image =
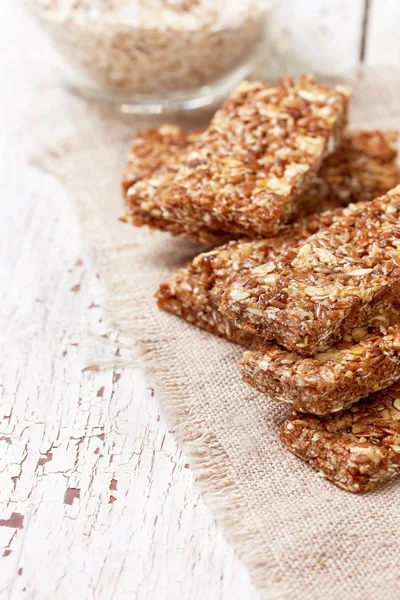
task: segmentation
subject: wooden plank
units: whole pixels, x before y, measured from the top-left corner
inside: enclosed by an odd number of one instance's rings
[[[400,13],[400,4],[398,0],[370,0],[370,4],[365,55],[365,62],[369,65],[392,65],[398,67],[400,66],[400,37],[399,33]]]
[[[33,136],[46,137],[47,112],[52,106],[42,106],[39,118],[33,118],[36,89],[57,84],[50,73],[41,34],[30,24],[18,3],[12,2],[3,10],[0,28],[2,94],[0,98],[0,143],[5,159],[0,164],[0,272],[2,285],[0,289],[0,399],[0,598],[51,600],[77,599],[200,600],[233,600],[257,598],[246,571],[216,527],[193,484],[192,473],[158,411],[157,401],[141,370],[130,343],[105,321],[102,309],[105,299],[95,268],[81,238],[80,227],[72,205],[60,184],[27,164],[25,148]]]
[[[294,0],[279,0],[267,18],[267,38],[265,54],[262,63],[266,76],[275,77],[306,72],[314,72],[324,74],[339,74],[350,70],[358,64],[359,58],[364,4],[364,0]]]
[[[2,383],[0,425],[0,586],[14,598],[26,597],[47,599],[72,597],[89,599],[130,598],[237,598],[251,596],[251,586],[246,572],[215,527],[195,488],[187,463],[159,415],[157,403],[128,343],[102,319],[104,296],[93,265],[80,240],[79,224],[60,186],[46,176],[22,166],[23,185],[18,199],[13,164],[19,153],[12,151],[7,164],[12,176],[0,178],[9,201],[0,212],[1,234],[5,243],[1,264],[10,271],[14,284],[2,294]]]

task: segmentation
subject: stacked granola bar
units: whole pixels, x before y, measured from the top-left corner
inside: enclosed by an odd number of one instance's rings
[[[365,492],[393,478],[400,470],[400,393],[399,384],[372,395],[368,398],[357,403],[350,409],[324,417],[320,417],[294,412],[290,414],[281,430],[281,440],[291,451],[340,487],[351,492]]]
[[[313,76],[303,76],[296,78],[288,78],[277,84],[272,85],[259,82],[244,82],[236,88],[212,120],[208,129],[193,139],[187,139],[180,131],[161,131],[159,136],[153,134],[157,145],[165,134],[172,147],[171,157],[160,170],[156,168],[150,174],[143,170],[143,177],[129,186],[131,175],[126,176],[127,220],[136,225],[145,224],[206,242],[205,232],[209,233],[213,242],[223,234],[253,237],[264,237],[276,234],[283,225],[305,210],[302,195],[316,177],[324,159],[340,145],[347,120],[347,110],[350,90],[343,85],[333,89],[318,85]],[[151,150],[152,140],[143,142],[155,156],[154,164],[163,151],[158,149]]]
[[[159,307],[203,329],[249,348],[240,364],[243,379],[271,399],[291,405],[293,410],[282,428],[281,439],[288,448],[342,488],[359,493],[393,477],[400,465],[400,431],[395,423],[400,412],[396,384],[400,376],[400,235],[400,176],[396,163],[397,132],[344,130],[350,90],[340,85],[335,90],[319,86],[313,77],[305,76],[271,85],[244,82],[231,95],[204,132],[187,133],[173,125],[139,132],[133,143],[122,186],[127,208],[123,220],[137,226],[143,225],[219,246],[196,257],[190,264],[170,275],[160,286],[156,296]]]

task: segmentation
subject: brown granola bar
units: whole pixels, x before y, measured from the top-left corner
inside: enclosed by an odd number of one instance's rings
[[[172,182],[179,168],[184,151],[199,138],[199,132],[186,132],[175,125],[164,125],[158,128],[142,130],[138,132],[133,142],[128,159],[128,166],[123,177],[122,188],[126,203],[126,212],[121,220],[132,225],[139,226],[145,225],[153,229],[161,229],[176,235],[183,233],[188,237],[196,241],[215,244],[226,242],[234,236],[221,232],[212,231],[198,224],[193,225],[189,223],[182,224],[165,218],[155,201]]]
[[[232,342],[248,347],[255,347],[263,341],[259,338],[236,327],[220,313],[217,306],[212,300],[209,289],[201,273],[196,273],[192,264],[187,267],[180,269],[174,273],[161,284],[156,294],[157,302],[160,309],[178,316],[204,330],[224,338]]]
[[[202,241],[206,243],[222,243],[229,234],[215,233],[186,221],[174,222],[163,217],[161,209],[156,206],[162,191],[170,185],[179,167],[183,151],[200,137],[198,132],[187,133],[178,127],[170,125],[165,125],[159,128],[139,131],[133,143],[123,181],[123,190],[127,207],[124,221],[137,226],[145,225],[153,228],[170,231],[173,235],[185,235],[196,241]],[[342,144],[336,152],[325,159],[316,178],[299,200],[299,212],[306,214],[328,210],[361,199],[369,200],[384,193],[400,182],[399,172],[395,164],[397,133],[392,131],[352,131],[345,133]]]
[[[382,195],[400,183],[399,169],[396,164],[398,132],[394,131],[362,131],[357,130],[345,132],[341,145],[336,152],[326,158],[312,184],[304,193],[299,202],[299,213],[309,214],[323,211],[350,204],[361,200],[370,201]]]
[[[396,384],[389,388],[381,391],[343,411],[329,417],[320,417],[292,412],[282,427],[280,434],[281,440],[295,455],[304,460],[325,477],[343,489],[356,493],[365,492],[393,478],[400,471],[400,385]]]
[[[341,216],[343,211],[338,210],[304,218],[297,223],[284,227],[279,236],[257,241],[232,241],[211,251],[200,255],[188,266],[175,272],[160,286],[157,296],[160,308],[177,315],[202,328],[249,347],[254,347],[261,344],[261,338],[237,328],[220,313],[218,309],[223,291],[240,276],[247,274],[254,268],[270,260],[274,260],[285,250],[319,230],[330,225]],[[329,167],[328,163],[332,157],[325,161],[328,166],[330,181],[329,188],[337,198],[344,197],[346,189],[354,191],[358,185],[354,181],[360,181],[366,195],[371,185],[390,187],[399,180],[399,174],[393,161],[396,155],[394,146],[397,136],[392,132],[355,132],[347,133],[346,139],[351,140],[351,144],[343,144],[343,154],[348,160],[336,162],[343,175]],[[374,179],[373,173],[377,172],[378,165],[387,170],[385,179],[380,178]],[[363,155],[363,162],[365,169],[358,172],[356,166],[359,162],[359,152]],[[350,177],[354,163],[356,177]],[[329,199],[322,198],[322,202],[329,204]],[[347,197],[353,198],[352,191]],[[357,148],[357,153],[353,152],[353,147]]]
[[[294,79],[286,78],[281,83],[270,85],[259,82],[242,82],[233,92],[213,118],[210,126],[190,148],[172,185],[161,195],[159,206],[164,216],[170,220],[195,222],[213,230],[267,237],[275,235],[283,225],[295,216],[300,195],[310,186],[324,158],[339,146],[347,116],[347,107],[350,90],[340,85],[335,90],[317,85],[313,76],[302,76]]]
[[[145,129],[137,131],[132,143],[128,157],[128,163],[124,173],[122,183],[123,193],[126,194],[136,183],[145,181],[149,183],[149,189],[144,189],[143,202],[147,197],[150,201],[152,196],[151,185],[151,177],[156,173],[162,179],[163,175],[166,180],[170,174],[174,175],[179,167],[179,159],[190,144],[197,140],[201,132],[197,131],[188,132],[175,125],[166,124],[157,128]],[[158,182],[153,182],[154,189]]]
[[[256,266],[277,259],[284,250],[318,230],[329,226],[343,214],[343,209],[339,208],[335,210],[303,218],[297,223],[285,227],[279,236],[263,240],[247,242],[239,241],[232,241],[211,251],[199,255],[186,267],[178,270],[166,279],[160,286],[156,295],[159,308],[177,315],[203,329],[226,338],[231,341],[250,347],[257,347],[263,343],[263,339],[236,327],[220,313],[218,309],[223,291],[240,276],[250,272]]]
[[[213,118],[210,126],[190,148],[173,184],[161,197],[159,204],[165,217],[174,221],[194,221],[214,230],[268,237],[276,234],[282,226],[295,216],[299,198],[312,182],[324,158],[339,146],[347,116],[347,107],[350,91],[342,85],[334,90],[317,85],[313,76],[302,76],[294,79],[288,77],[278,84],[269,85],[259,82],[242,82],[233,92]]]
[[[341,87],[334,91],[317,85],[312,77],[303,76],[294,80],[289,78],[276,85],[243,82],[215,115],[210,127],[191,146],[185,156],[180,152],[176,157],[182,165],[170,187],[160,186],[154,198],[154,189],[150,190],[156,206],[151,209],[154,217],[170,223],[180,223],[184,234],[200,227],[216,232],[224,231],[252,236],[258,234],[266,236],[275,234],[281,225],[294,216],[297,198],[310,184],[324,157],[338,146],[346,120],[349,89]],[[140,185],[136,190],[131,188],[128,194],[148,193]],[[128,214],[128,221],[135,223],[135,215]],[[136,203],[128,200],[129,207]],[[178,228],[172,233],[180,233]]]
[[[342,218],[345,209],[339,208],[334,211],[308,216],[291,225],[285,227],[279,236],[257,241],[234,241],[198,256],[187,266],[178,270],[166,279],[160,286],[156,296],[161,309],[179,316],[201,328],[226,338],[234,342],[250,347],[265,345],[263,338],[240,329],[218,311],[224,290],[237,280],[247,275],[256,267],[267,262],[277,261],[283,252],[298,242],[307,238],[312,234],[331,225]],[[354,210],[366,203],[359,203],[346,211]]]
[[[400,185],[386,195],[371,202],[353,205],[343,210],[343,216],[327,229],[321,231],[284,253],[278,261],[265,263],[252,271],[250,275],[239,280],[224,294],[221,305],[221,311],[238,326],[269,339],[274,339],[281,345],[302,355],[313,355],[326,349],[356,327],[365,325],[377,314],[393,304],[400,292]]]
[[[400,378],[400,309],[393,307],[374,317],[368,326],[356,328],[341,341],[327,351],[312,358],[305,358],[298,354],[287,351],[276,344],[266,344],[253,351],[245,353],[240,364],[243,379],[273,400],[290,404],[298,411],[321,415],[344,409],[372,393],[389,386]]]
[[[298,222],[285,226],[277,236],[260,240],[245,241],[241,240],[236,240],[205,253],[201,254],[193,260],[193,266],[201,275],[203,280],[207,278],[207,284],[214,302],[219,307],[224,291],[239,278],[251,273],[254,268],[268,261],[276,261],[282,253],[321,229],[327,228],[344,214],[342,208],[301,218]]]

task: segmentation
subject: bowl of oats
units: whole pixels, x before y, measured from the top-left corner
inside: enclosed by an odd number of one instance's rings
[[[198,108],[209,104],[227,94],[234,85],[250,73],[261,48],[265,30],[264,21],[267,11],[275,0],[25,0],[27,5],[48,33],[63,60],[64,72],[69,86],[82,95],[118,104],[125,112],[152,113]]]

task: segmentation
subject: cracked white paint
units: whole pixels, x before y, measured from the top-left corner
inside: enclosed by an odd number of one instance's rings
[[[0,410],[0,519],[8,519],[13,512],[24,516],[23,529],[0,526],[0,555],[1,586],[17,598],[142,598],[238,598],[250,589],[247,575],[217,531],[193,486],[192,477],[181,454],[157,413],[157,403],[130,351],[103,321],[101,307],[103,300],[100,282],[96,279],[94,267],[81,245],[78,223],[58,183],[24,166],[24,193],[18,199],[13,181],[7,180],[7,195],[12,192],[15,202],[3,206],[0,222],[9,224],[1,236],[15,236],[15,225],[24,206],[31,205],[29,222],[15,242],[22,253],[13,266],[13,289],[25,289],[17,304],[9,287],[2,289],[1,307],[6,310],[1,325],[4,334],[2,349],[3,392]],[[115,359],[116,366],[94,370],[98,364],[112,364]],[[19,316],[10,324],[10,313]],[[14,242],[6,238],[5,249]],[[80,291],[71,291],[77,281]],[[10,265],[5,250],[5,264]]]
[[[1,199],[0,204],[0,400],[0,598],[58,600],[70,597],[85,600],[133,599],[148,600],[256,598],[246,571],[217,530],[195,488],[188,465],[158,413],[158,404],[137,363],[135,352],[104,319],[102,287],[87,251],[83,247],[77,219],[60,183],[26,164],[30,130],[21,126],[20,115],[29,113],[30,91],[40,77],[46,85],[54,85],[43,55],[43,40],[15,2],[10,4],[2,14],[0,37],[2,57],[12,49],[16,66],[11,72],[6,60],[0,62],[1,81],[8,83],[0,96],[0,146],[7,149],[7,161],[0,164]]]

